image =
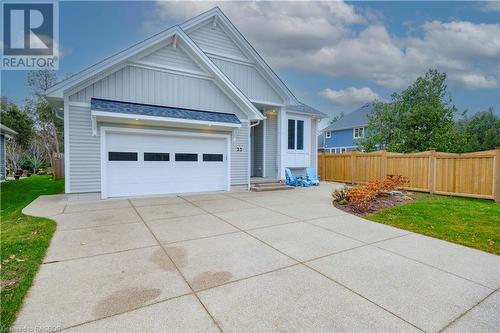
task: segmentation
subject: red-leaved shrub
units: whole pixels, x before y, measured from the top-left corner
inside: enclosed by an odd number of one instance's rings
[[[409,182],[408,178],[404,176],[398,175],[389,175],[383,180],[376,180],[370,181],[365,185],[356,187],[352,189],[347,193],[347,197],[349,202],[353,204],[355,208],[362,212],[364,212],[368,210],[370,202],[374,200],[380,193],[394,190],[401,187]]]

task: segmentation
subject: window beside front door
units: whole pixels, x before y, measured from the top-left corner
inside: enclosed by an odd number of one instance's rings
[[[354,127],[353,132],[354,136],[353,134],[354,139],[364,138],[364,128],[362,127],[358,127],[360,128],[355,128]]]
[[[288,150],[304,150],[304,120],[288,119]]]

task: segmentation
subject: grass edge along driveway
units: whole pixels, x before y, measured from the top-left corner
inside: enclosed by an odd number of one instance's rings
[[[32,176],[32,177],[19,180],[6,181],[1,183],[1,211],[0,220],[1,242],[1,266],[0,270],[1,290],[0,294],[1,302],[1,321],[0,332],[8,331],[13,322],[27,292],[32,283],[47,250],[56,227],[56,223],[52,220],[24,215],[21,211],[31,202],[41,195],[57,194],[62,192],[64,185],[64,180],[53,181],[50,176]]]
[[[500,251],[500,204],[490,200],[443,196],[437,195],[421,194],[414,201],[398,206],[382,210],[371,215],[364,217],[370,220],[410,231],[474,248],[499,255]]]

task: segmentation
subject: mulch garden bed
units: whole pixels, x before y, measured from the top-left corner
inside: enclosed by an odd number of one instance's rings
[[[335,207],[348,213],[356,215],[362,217],[372,214],[383,209],[389,208],[401,205],[406,203],[414,199],[418,196],[418,193],[405,191],[400,195],[380,195],[370,202],[369,208],[365,211],[361,211],[349,203],[343,205],[338,203],[334,201],[333,204]]]

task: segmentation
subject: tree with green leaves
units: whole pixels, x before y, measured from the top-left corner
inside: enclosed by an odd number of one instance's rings
[[[61,145],[63,132],[63,120],[59,117],[57,112],[46,100],[43,95],[44,95],[45,91],[57,82],[57,78],[55,70],[36,70],[28,72],[27,83],[28,86],[31,90],[31,97],[28,101],[27,105],[31,111],[32,116],[42,137],[50,143],[48,155],[49,159],[53,151],[59,153],[62,149]]]
[[[4,98],[0,99],[1,114],[0,112],[1,123],[17,132],[17,134],[10,140],[6,140],[5,147],[6,151],[7,163],[10,169],[17,170],[20,166],[22,160],[30,147],[34,133],[33,122],[30,116],[25,110],[21,110],[17,105],[8,101]]]
[[[460,134],[464,141],[463,147],[459,152],[468,152],[490,150],[500,146],[500,119],[491,106],[487,111],[476,112],[473,116],[469,117],[465,114],[463,118],[457,121],[456,126],[456,131]]]
[[[34,132],[33,125],[33,121],[29,115],[26,111],[20,109],[16,104],[9,102],[5,99],[2,98],[0,101],[1,111],[1,123],[17,132],[17,134],[14,139],[18,144],[19,148],[24,149],[28,149]]]
[[[447,89],[445,73],[441,73],[436,70],[429,70],[424,76],[417,78],[415,82],[400,93],[393,93],[390,103],[377,102],[368,118],[368,138],[360,142],[360,148],[366,151],[372,151],[378,148],[384,148],[390,151],[405,153],[423,151],[433,148],[443,151],[452,151],[456,138],[456,133],[453,118],[458,109],[453,105]]]

